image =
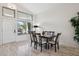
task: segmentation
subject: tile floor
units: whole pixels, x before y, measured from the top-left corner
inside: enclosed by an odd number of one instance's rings
[[[22,41],[20,42],[14,43],[16,42],[13,43],[5,44],[1,46],[0,47],[0,55],[3,56],[25,56],[28,55],[26,56],[31,55],[30,51],[31,53],[31,47],[29,47],[29,45],[25,42],[27,41]]]
[[[34,46],[31,47],[29,43],[30,42],[24,41],[20,41],[22,42],[16,42],[5,44],[0,46],[0,56],[79,56],[79,48],[68,47],[64,46],[60,46],[60,50],[55,53],[54,50],[54,48],[48,49],[50,50],[43,49],[43,52],[40,52],[40,48],[37,49],[37,50],[32,47]]]

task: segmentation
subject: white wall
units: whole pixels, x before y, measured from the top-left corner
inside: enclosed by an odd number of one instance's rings
[[[60,44],[70,46],[77,46],[76,42],[73,40],[74,32],[74,28],[72,27],[70,22],[68,21],[74,16],[76,16],[76,13],[79,12],[79,4],[62,4],[60,5],[59,5],[54,8],[48,9],[48,10],[41,13],[37,14],[37,16],[34,16],[37,18],[33,21],[36,23],[40,24],[41,27],[44,27],[44,30],[49,30],[57,32],[55,33],[61,32],[62,34],[60,40]]]
[[[0,44],[2,44],[2,21],[0,19]]]
[[[0,18],[0,44],[2,44],[2,21],[1,17]],[[0,8],[0,16],[1,16],[1,7]]]

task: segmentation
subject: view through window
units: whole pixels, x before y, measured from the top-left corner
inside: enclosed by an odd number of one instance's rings
[[[28,23],[27,25],[26,21],[24,21],[18,20],[17,23],[17,29],[18,35],[26,34],[28,30]]]

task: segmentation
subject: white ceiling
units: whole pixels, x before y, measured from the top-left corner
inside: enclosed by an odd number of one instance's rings
[[[71,3],[69,4],[65,3],[61,4],[63,3],[16,3],[16,5],[20,6],[26,9],[31,11],[35,14],[36,14],[40,13],[49,9],[50,9],[54,8],[52,9],[58,8],[64,6],[71,6],[78,5],[79,7],[79,4],[75,3],[77,4],[73,3],[75,4]]]
[[[60,4],[50,3],[17,3],[19,4],[15,4],[22,7],[33,12],[35,14],[37,14],[46,10],[56,7],[56,6]]]

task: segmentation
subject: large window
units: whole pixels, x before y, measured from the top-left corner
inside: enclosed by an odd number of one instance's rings
[[[30,32],[28,31],[32,31],[31,30],[32,25],[31,27],[32,24],[32,16],[26,13],[19,11],[17,13],[17,20],[18,18],[17,25],[17,29],[18,35],[20,35],[25,34]]]

